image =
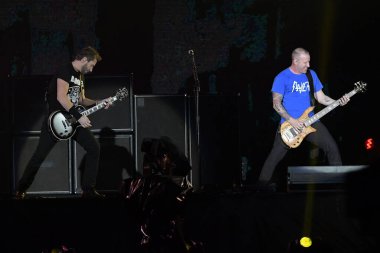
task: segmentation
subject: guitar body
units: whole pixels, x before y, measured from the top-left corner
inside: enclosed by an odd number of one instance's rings
[[[340,105],[339,99],[332,103],[319,112],[310,117],[308,116],[310,112],[314,109],[314,107],[310,107],[306,109],[299,119],[304,124],[304,128],[300,131],[293,128],[290,123],[286,121],[281,125],[280,130],[281,137],[284,143],[291,148],[295,148],[299,146],[305,137],[309,134],[317,130],[311,126],[313,123]],[[361,81],[354,83],[355,88],[351,91],[345,95],[349,98],[358,93],[359,92],[364,92],[366,88],[367,84]]]
[[[66,140],[70,138],[75,134],[76,130],[80,125],[77,121],[71,114],[64,110],[57,110],[59,111],[52,112],[49,117],[48,122],[49,129],[53,136],[58,140]],[[86,109],[82,106],[77,107],[79,111],[80,113]]]
[[[299,146],[302,142],[305,137],[309,134],[316,131],[316,129],[310,126],[304,127],[301,132],[295,129],[294,129],[288,121],[286,121],[281,125],[280,129],[281,137],[285,144],[291,148],[295,148]],[[313,107],[309,107],[309,108],[305,110],[305,111],[298,120],[305,122],[308,118],[309,120],[308,114],[315,108]]]
[[[64,110],[60,110],[53,112],[49,115],[48,122],[48,128],[52,135],[58,140],[66,140],[70,138],[75,134],[77,127],[81,126],[74,116],[68,112]],[[82,116],[87,116],[105,107],[109,103],[113,103],[114,101],[121,100],[128,96],[128,91],[125,87],[118,90],[115,96],[96,104],[96,105],[86,110],[83,106],[80,105],[76,107]]]

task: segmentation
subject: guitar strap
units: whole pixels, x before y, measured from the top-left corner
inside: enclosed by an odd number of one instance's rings
[[[310,101],[311,106],[314,106],[315,105],[314,90],[314,85],[312,76],[310,70],[308,69],[306,73],[309,83]]]

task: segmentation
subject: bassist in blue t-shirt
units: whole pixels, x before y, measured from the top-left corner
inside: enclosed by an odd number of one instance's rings
[[[323,86],[314,70],[309,70],[310,64],[310,55],[308,51],[302,48],[296,48],[292,53],[292,59],[291,66],[279,73],[275,78],[272,87],[273,108],[281,117],[280,127],[275,136],[273,147],[265,161],[258,180],[258,189],[275,190],[269,183],[277,165],[284,157],[290,148],[294,148],[298,146],[304,138],[308,141],[316,145],[324,151],[327,156],[330,165],[342,165],[340,153],[337,144],[325,126],[320,121],[316,120],[312,126],[308,126],[306,120],[313,117],[313,99],[326,106],[333,105],[345,105],[350,99],[347,94],[343,96],[338,100],[335,100],[326,95],[322,90]],[[314,98],[310,98],[310,88],[314,94]],[[313,87],[310,86],[313,82]]]

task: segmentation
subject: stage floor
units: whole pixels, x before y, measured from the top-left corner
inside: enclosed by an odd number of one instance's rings
[[[202,243],[204,252],[226,252],[236,253],[243,252],[258,253],[287,252],[289,242],[305,234],[326,245],[335,253],[374,252],[379,238],[378,219],[368,222],[372,217],[370,211],[367,217],[346,192],[300,192],[258,193],[248,190],[215,190],[190,193],[186,198],[181,213],[183,217],[183,231],[187,239]],[[65,196],[19,200],[7,198],[1,199],[2,235],[2,252],[40,252],[62,244],[75,249],[77,253],[84,252],[139,252],[140,233],[138,220],[140,215],[132,202],[120,197],[111,197],[99,200]]]

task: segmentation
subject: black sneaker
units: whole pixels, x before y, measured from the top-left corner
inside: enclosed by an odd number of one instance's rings
[[[265,193],[273,193],[277,191],[277,185],[276,183],[262,182],[258,182],[255,187],[256,192]]]
[[[94,189],[90,189],[92,190],[83,191],[82,196],[82,198],[105,198],[105,195],[98,192]]]
[[[22,191],[17,191],[15,195],[15,199],[17,200],[21,200],[26,198],[26,193]]]

